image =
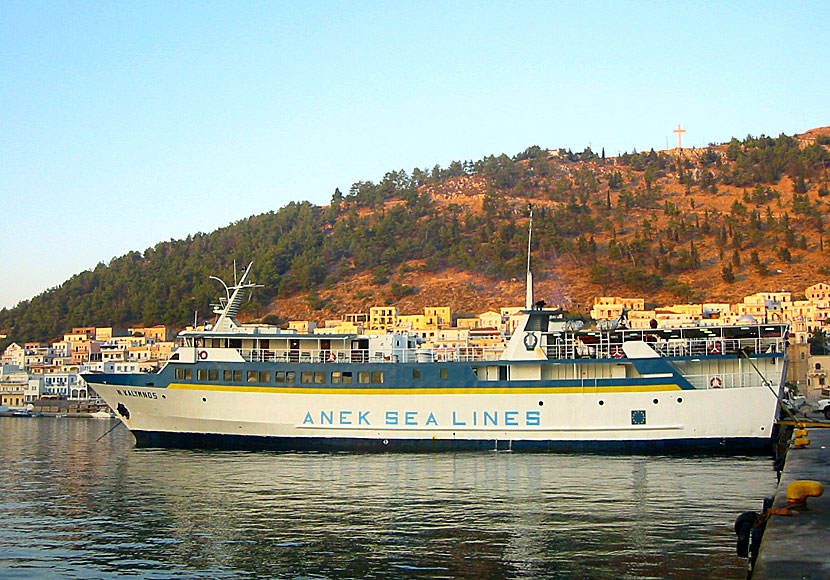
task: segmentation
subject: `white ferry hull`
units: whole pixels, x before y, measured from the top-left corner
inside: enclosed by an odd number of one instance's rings
[[[89,381],[92,387],[116,410],[141,446],[248,448],[331,451],[335,450],[400,451],[481,449],[670,452],[679,451],[726,452],[767,450],[771,444],[778,397],[767,386],[723,389],[659,390],[651,387],[639,392],[593,392],[589,387],[579,392],[556,392],[557,388],[509,389],[500,393],[477,388],[461,394],[425,394],[423,390],[383,389],[373,393],[354,389],[330,394],[311,389],[306,392],[239,390],[200,389],[198,385],[176,388],[128,387]]]

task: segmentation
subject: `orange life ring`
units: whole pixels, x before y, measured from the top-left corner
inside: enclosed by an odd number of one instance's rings
[[[618,359],[623,357],[624,353],[621,347],[617,346],[612,348],[611,352],[611,356],[614,358]]]
[[[717,389],[722,387],[722,379],[718,376],[713,376],[710,380],[710,387],[713,388]]]
[[[710,345],[709,352],[714,355],[721,354],[721,347],[719,342],[715,342]]]
[[[201,360],[205,360],[208,358],[208,354],[206,350],[200,350],[198,354],[198,358]]]
[[[328,361],[326,362],[335,362],[337,357],[336,358],[336,354],[333,352],[329,352],[329,353],[326,360]]]

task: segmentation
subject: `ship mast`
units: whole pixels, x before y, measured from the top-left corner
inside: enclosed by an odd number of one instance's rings
[[[241,307],[243,290],[258,287],[262,287],[262,285],[246,282],[246,280],[250,272],[253,262],[250,262],[244,273],[237,283],[236,278],[236,270],[234,261],[234,274],[235,282],[233,286],[228,287],[222,279],[212,276],[209,278],[219,281],[225,289],[226,293],[226,298],[220,298],[220,304],[214,306],[213,312],[220,316],[213,327],[213,331],[218,332],[232,330],[239,327],[235,317]]]
[[[526,309],[530,309],[534,306],[533,285],[533,281],[531,269],[531,250],[532,228],[532,206],[529,206],[530,213],[528,237],[527,262],[526,287]]]

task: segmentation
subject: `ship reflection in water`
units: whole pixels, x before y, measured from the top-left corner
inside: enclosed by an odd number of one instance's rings
[[[5,530],[0,536],[0,577],[9,578],[476,578],[699,578],[704,568],[707,577],[744,578],[743,560],[735,556],[732,522],[739,512],[759,507],[764,496],[772,493],[775,482],[770,459],[751,457],[684,458],[497,453],[419,454],[295,454],[137,449],[123,426],[96,442],[110,425],[101,421],[0,418],[0,516]]]

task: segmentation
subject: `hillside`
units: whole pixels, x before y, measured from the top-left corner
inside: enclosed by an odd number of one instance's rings
[[[800,293],[808,285],[830,275],[830,237],[826,236],[830,151],[830,126],[795,136],[751,137],[705,148],[633,153],[607,158],[588,149],[579,153],[531,147],[516,156],[490,156],[478,161],[453,162],[446,168],[389,172],[378,182],[356,182],[345,195],[336,190],[328,207],[294,202],[275,212],[254,216],[208,234],[202,233],[125,255],[75,277],[14,308],[0,311],[0,332],[17,341],[55,338],[72,326],[166,324],[180,327],[192,321],[194,310],[205,316],[221,288],[209,276],[232,278],[232,263],[254,260],[254,279],[265,286],[243,310],[243,319],[334,318],[345,312],[366,311],[371,305],[396,304],[402,313],[415,312],[427,305],[449,304],[455,312],[477,313],[493,307],[523,303],[528,206],[534,210],[533,261],[537,297],[573,310],[585,310],[597,294],[639,295],[654,303],[735,299],[760,290],[787,289]]]

